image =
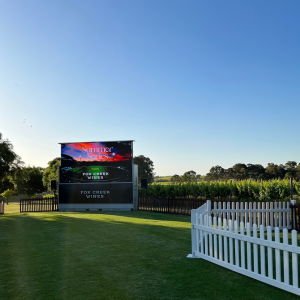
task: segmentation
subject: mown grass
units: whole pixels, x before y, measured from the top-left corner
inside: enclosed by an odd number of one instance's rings
[[[144,212],[70,213],[53,212],[49,213],[8,214],[0,216],[0,246],[2,257],[0,261],[0,299],[299,299],[295,295],[288,293],[200,259],[189,259],[185,257],[191,252],[191,241],[190,218],[186,217]]]
[[[9,201],[8,205],[5,201],[5,206],[4,208],[5,214],[16,213],[20,212],[20,202],[18,201]]]

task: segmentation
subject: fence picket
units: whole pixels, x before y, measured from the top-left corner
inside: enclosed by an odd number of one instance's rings
[[[298,254],[296,253],[292,253],[292,261],[293,279],[293,286],[296,288],[298,288]],[[297,232],[296,230],[292,230],[292,244],[293,246],[297,246]]]
[[[265,246],[261,245],[260,246],[260,253],[261,259],[260,263],[261,267],[261,273],[259,273],[263,276],[265,276]],[[264,240],[264,225],[260,225],[260,239],[263,240]]]
[[[284,282],[285,284],[289,284],[289,255],[288,251],[283,250],[284,262]],[[286,228],[284,228],[283,231],[283,244],[288,244],[288,232]]]
[[[229,263],[233,265],[234,264],[233,259],[233,241],[231,237],[229,237]],[[229,220],[229,232],[232,233],[232,220]]]
[[[262,224],[265,228],[266,224],[266,219],[265,212],[262,212]],[[265,203],[262,203],[262,210],[266,209],[265,208]]]
[[[203,230],[199,230],[200,236],[200,243],[199,248],[200,246],[200,251],[203,255],[204,251],[203,246]],[[202,216],[204,215],[200,214],[199,215],[197,214],[198,219],[197,217],[197,219],[199,223],[199,224],[203,226],[203,218]],[[197,244],[198,246],[198,243]]]
[[[251,243],[249,242],[247,242],[247,269],[250,271],[252,271],[251,260],[252,255],[251,254]],[[246,227],[247,231],[247,236],[250,237],[251,235],[250,223],[247,223]]]
[[[281,226],[286,227],[286,212],[283,212],[283,221],[282,219],[283,225]],[[282,204],[282,208],[285,209],[286,204],[284,201]]]
[[[239,219],[239,214],[237,211],[236,216],[236,220],[238,225],[239,225],[239,221],[240,217]],[[238,212],[239,208],[239,204],[237,201],[236,205],[236,209]]]
[[[278,225],[278,211],[276,211],[278,208],[278,204],[276,201],[274,204],[275,213],[274,211],[274,219],[275,217],[274,222],[275,220],[274,224],[274,227],[277,227]]]
[[[244,223],[244,213],[243,212],[241,213],[240,222],[242,222]],[[240,209],[243,210],[244,210],[244,204],[242,201],[240,204]]]
[[[227,214],[227,223],[229,226],[229,220],[231,220],[231,214],[229,211]],[[230,202],[228,202],[227,205],[227,210],[230,210]]]
[[[213,254],[213,245],[212,234],[213,233],[209,232],[209,254],[212,258]],[[212,228],[212,217],[210,216],[208,216],[209,224],[209,228]]]
[[[224,236],[224,260],[227,264],[228,262],[228,244],[227,240],[228,240],[226,236]],[[223,224],[223,228],[226,233],[227,231],[227,221],[224,217]]]
[[[268,212],[266,212],[266,225],[264,226],[268,227],[270,225],[270,221],[269,217],[270,213]],[[269,210],[269,204],[267,201],[266,206],[266,210]]]
[[[241,266],[244,270],[245,268],[245,242],[243,241],[241,241]],[[240,224],[240,233],[243,237],[244,235],[244,224],[242,221]]]
[[[219,259],[222,260],[223,260],[223,251],[222,238],[222,234],[219,234]],[[218,219],[218,224],[219,230],[222,230],[222,222],[220,216]]]
[[[227,212],[224,212],[223,217],[223,222],[225,218],[226,220],[227,218]],[[226,210],[226,202],[223,202],[223,210]],[[223,226],[224,226],[224,225],[223,224]]]
[[[236,237],[235,239],[235,264],[238,268],[239,266],[239,241]],[[234,223],[234,226],[235,234],[238,235],[238,223],[237,219]]]
[[[200,248],[199,243],[199,238],[200,232],[198,229],[196,232],[196,248],[197,250],[195,251],[199,251],[199,246]],[[196,223],[198,226],[199,222],[199,215],[196,211]]]
[[[257,275],[258,273],[258,246],[255,242],[253,245],[254,264],[254,271]],[[255,224],[253,224],[253,237],[256,238],[257,238],[257,225]]]
[[[275,249],[276,267],[276,280],[280,282],[281,282],[281,264],[280,255],[280,251],[279,249]],[[280,232],[279,227],[275,227],[275,242],[280,243]]]
[[[215,233],[213,234],[214,238],[214,258],[218,259],[217,250],[217,234]],[[214,228],[217,228],[217,219],[215,216],[213,219],[213,224]]]
[[[251,214],[252,208],[252,202],[250,202],[249,205],[249,209],[250,213],[249,214],[249,218],[250,228],[252,228],[252,218]]]
[[[273,227],[274,221],[273,223],[274,219],[274,212],[272,211],[270,214],[270,221],[271,221],[270,225]],[[273,203],[271,201],[270,206],[270,210],[273,210]]]
[[[249,223],[248,222],[248,213],[249,212],[245,212],[245,224]],[[247,211],[248,209],[248,204],[246,201],[245,206],[245,210]]]
[[[273,279],[273,257],[272,248],[270,247],[268,247],[268,277],[272,279]],[[273,227],[269,226],[267,228],[267,239],[268,241],[272,241],[272,228]]]
[[[254,201],[253,206],[253,214],[252,212],[253,218],[253,224],[257,224],[256,219],[257,215],[256,214],[256,204]]]
[[[280,210],[278,214],[279,218],[279,228],[283,227],[282,226],[282,215]],[[281,202],[278,203],[279,209],[281,209]]]
[[[257,223],[258,229],[261,224],[261,214],[262,213],[258,212],[258,221]],[[261,203],[257,203],[257,209],[260,210],[261,208]]]
[[[205,255],[208,255],[208,234],[209,233],[205,232]],[[208,226],[208,217],[206,214],[204,217],[204,222],[205,226]]]

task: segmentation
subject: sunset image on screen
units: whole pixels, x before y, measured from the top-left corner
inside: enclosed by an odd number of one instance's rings
[[[103,162],[116,162],[127,161],[132,159],[131,150],[131,143],[124,143],[112,142],[102,143],[79,143],[63,144],[61,149],[62,159],[68,159],[73,160],[79,162],[90,162],[94,161]]]

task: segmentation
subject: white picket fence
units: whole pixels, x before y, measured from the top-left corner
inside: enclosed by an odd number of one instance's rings
[[[196,210],[191,210],[192,232],[192,253],[187,257],[197,258],[201,258],[234,271],[295,294],[300,295],[300,290],[298,287],[298,254],[300,254],[300,247],[297,246],[297,232],[292,229],[292,244],[289,244],[287,227],[282,230],[283,236],[283,243],[280,239],[280,228],[269,226],[266,228],[262,223],[259,227],[253,222],[251,236],[251,224],[225,218],[223,219],[210,216],[210,201],[206,201],[208,202]],[[272,228],[275,228],[275,240],[273,240]],[[267,229],[267,239],[265,239],[265,229]],[[290,264],[292,269],[292,276],[290,276]],[[258,229],[260,231],[258,238]],[[283,269],[283,277],[281,272]]]
[[[220,202],[218,203],[214,202],[214,208],[207,207],[207,209],[212,211],[217,218],[221,217],[222,221],[224,219],[235,221],[236,220],[238,224],[242,222],[245,224],[250,223],[251,230],[254,223],[259,227],[260,225],[269,226],[273,228],[278,227],[281,229],[286,228],[291,230],[290,221],[290,214],[291,212],[290,203],[281,202],[275,203],[271,202],[261,203],[250,202],[248,203]]]

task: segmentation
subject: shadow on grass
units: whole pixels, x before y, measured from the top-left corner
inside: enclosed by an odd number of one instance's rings
[[[4,258],[0,262],[0,299],[7,299],[286,299],[298,299],[293,295],[199,259],[186,259],[191,250],[191,241],[189,223],[184,217],[146,212],[59,213],[36,213],[12,215],[0,219],[0,248]]]

